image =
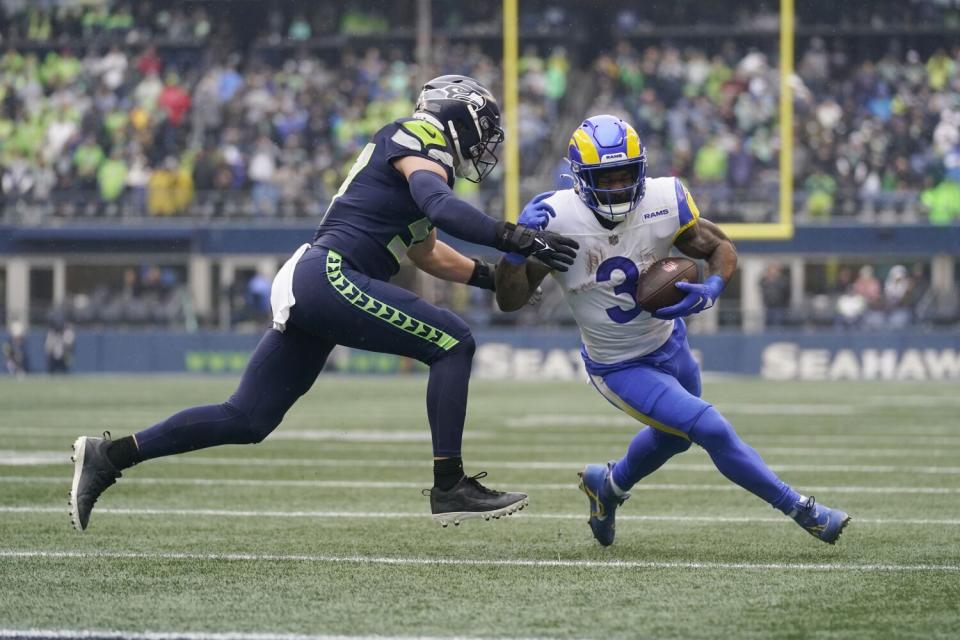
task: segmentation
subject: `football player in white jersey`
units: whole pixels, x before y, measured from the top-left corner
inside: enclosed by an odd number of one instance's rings
[[[813,497],[802,496],[778,478],[755,451],[740,439],[729,422],[709,403],[701,399],[700,370],[689,349],[683,317],[711,308],[735,270],[738,258],[733,244],[717,226],[700,216],[691,194],[677,178],[646,178],[646,155],[636,129],[615,116],[600,115],[587,118],[571,137],[568,154],[574,180],[573,188],[540,195],[524,208],[521,224],[565,235],[580,242],[580,251],[568,272],[553,271],[539,263],[508,254],[496,269],[496,298],[502,310],[520,309],[547,274],[556,277],[581,331],[583,358],[593,386],[613,405],[648,426],[637,432],[621,461],[587,465],[581,473],[581,489],[588,495],[592,535],[603,545],[613,544],[616,510],[628,496],[632,486],[694,443],[704,448],[722,474],[783,512],[820,540],[833,544],[851,518],[844,512],[817,504]],[[677,283],[686,294],[678,304],[647,313],[634,300],[638,281],[646,267],[667,256],[674,247],[687,256],[705,261],[707,275],[702,283]]]

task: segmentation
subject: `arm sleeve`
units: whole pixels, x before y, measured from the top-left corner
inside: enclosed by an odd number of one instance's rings
[[[454,195],[451,189],[438,174],[424,169],[412,173],[409,178],[410,192],[416,204],[433,225],[462,240],[491,247],[497,246],[498,238],[498,225],[497,221]]]

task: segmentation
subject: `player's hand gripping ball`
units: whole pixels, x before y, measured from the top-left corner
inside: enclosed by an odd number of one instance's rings
[[[717,275],[712,275],[703,282],[697,282],[697,264],[686,258],[668,258],[655,263],[642,275],[638,286],[637,297],[638,305],[652,314],[655,318],[667,320],[691,315],[703,311],[712,307],[725,286],[723,278]]]
[[[642,273],[637,286],[636,299],[638,306],[645,311],[653,313],[661,309],[670,307],[682,301],[686,296],[686,292],[677,287],[677,283],[695,283],[699,281],[697,265],[692,259],[680,257],[658,260],[651,265]]]

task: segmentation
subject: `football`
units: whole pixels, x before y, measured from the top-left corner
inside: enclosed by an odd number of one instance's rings
[[[636,300],[639,307],[644,310],[651,313],[659,309],[673,305],[680,301],[686,295],[683,291],[674,286],[677,282],[698,282],[698,268],[696,262],[688,258],[680,257],[672,257],[659,260],[653,264],[641,274],[637,287]]]

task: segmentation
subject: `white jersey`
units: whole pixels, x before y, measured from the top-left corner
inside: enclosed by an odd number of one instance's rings
[[[677,178],[646,179],[645,194],[637,208],[611,231],[603,227],[573,189],[558,191],[545,201],[553,207],[557,216],[549,221],[548,230],[576,239],[580,246],[574,264],[565,272],[553,271],[577,322],[588,357],[596,363],[612,364],[649,354],[663,345],[671,335],[675,321],[657,319],[638,308],[634,297],[640,274],[656,261],[668,257],[677,235],[697,222],[699,214],[692,198]]]

